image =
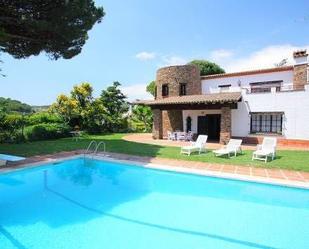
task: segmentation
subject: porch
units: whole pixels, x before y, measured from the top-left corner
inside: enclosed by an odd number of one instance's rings
[[[172,132],[177,130],[186,132],[191,131],[197,135],[204,134],[208,136],[210,142],[219,142],[222,144],[226,144],[231,137],[232,126],[231,109],[237,109],[237,104],[241,99],[241,92],[235,92],[233,93],[225,93],[171,97],[163,99],[151,101],[144,103],[152,108],[154,116],[153,127],[153,139],[162,139],[167,137],[168,130]]]

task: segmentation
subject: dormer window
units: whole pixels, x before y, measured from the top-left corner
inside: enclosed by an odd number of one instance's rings
[[[162,97],[168,97],[169,93],[169,91],[168,84],[164,84],[163,86],[162,84]]]
[[[225,85],[219,85],[220,91],[221,92],[229,92],[231,85],[232,84],[227,84]]]
[[[186,91],[186,85],[188,84],[184,83],[180,83],[179,95],[182,96],[183,96],[187,94]]]

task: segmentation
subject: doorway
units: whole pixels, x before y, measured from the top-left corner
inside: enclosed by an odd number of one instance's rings
[[[209,114],[205,116],[198,116],[198,134],[203,134],[208,135],[208,139],[210,140],[217,141],[220,139],[220,129],[221,115],[219,114]]]

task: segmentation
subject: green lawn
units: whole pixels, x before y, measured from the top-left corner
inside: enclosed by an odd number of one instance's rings
[[[77,142],[69,138],[55,140],[41,141],[28,143],[12,144],[0,144],[0,153],[6,153],[24,156],[31,156],[45,154],[49,154],[64,151],[70,151],[78,149],[85,149],[91,140],[104,140],[107,145],[107,151],[143,156],[168,158],[215,163],[233,164],[260,167],[278,168],[287,169],[300,170],[309,172],[309,151],[278,151],[277,155],[277,159],[266,164],[264,162],[256,161],[251,161],[252,151],[246,151],[241,155],[230,159],[214,157],[213,153],[207,153],[199,155],[195,154],[190,156],[180,155],[178,147],[174,147],[154,145],[136,143],[122,140],[122,137],[126,134],[113,134],[111,135],[105,135],[87,136]]]

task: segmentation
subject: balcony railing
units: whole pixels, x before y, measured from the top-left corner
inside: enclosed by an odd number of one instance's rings
[[[289,84],[284,84],[280,86],[266,87],[257,87],[253,88],[249,86],[239,87],[219,88],[221,87],[210,87],[209,90],[210,93],[215,93],[234,92],[239,92],[243,91],[248,94],[252,94],[271,93],[290,92],[293,91],[309,91],[309,84],[307,84],[303,86],[295,86],[295,85],[291,83]]]
[[[247,87],[243,87],[245,90],[247,94],[252,94],[269,93],[276,93],[285,92],[300,91],[304,91],[309,90],[309,85],[307,84],[303,86],[296,86],[293,84],[284,84],[279,87],[277,86],[266,88],[268,87],[255,88]]]

